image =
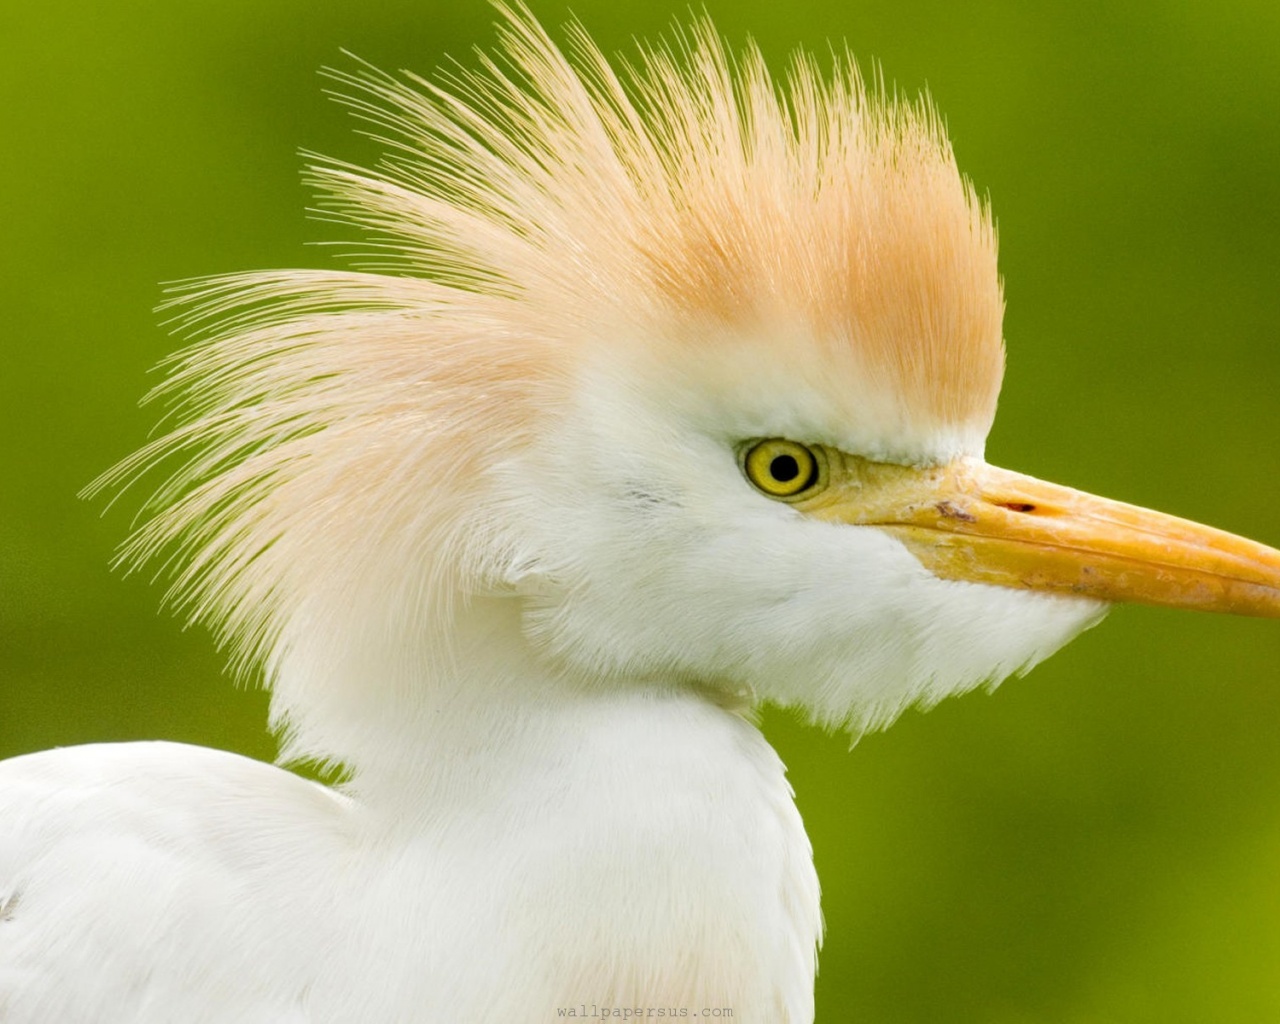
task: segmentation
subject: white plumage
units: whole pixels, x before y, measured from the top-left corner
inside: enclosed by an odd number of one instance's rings
[[[331,209],[369,231],[377,271],[256,273],[199,284],[181,307],[190,324],[211,334],[177,361],[165,392],[179,398],[178,426],[118,470],[114,481],[177,458],[126,558],[175,564],[174,600],[265,673],[286,756],[343,765],[350,779],[335,791],[231,754],[165,743],[83,747],[17,758],[0,767],[0,1018],[6,1021],[545,1022],[581,1005],[731,1011],[738,1022],[809,1022],[821,914],[810,850],[779,760],[749,719],[754,705],[774,701],[855,731],[886,726],[900,711],[1022,672],[1099,618],[1108,600],[1131,599],[1276,615],[1280,555],[1235,537],[991,469],[981,459],[1002,371],[1001,297],[990,218],[959,174],[932,110],[867,95],[846,58],[828,82],[803,58],[780,94],[752,51],[736,67],[704,24],[677,51],[653,50],[620,79],[578,31],[571,63],[521,10],[504,23],[504,59],[441,86],[361,70],[346,79],[354,107],[389,134],[387,162],[373,173],[334,163],[313,171]],[[772,438],[784,454],[756,465],[751,454]]]

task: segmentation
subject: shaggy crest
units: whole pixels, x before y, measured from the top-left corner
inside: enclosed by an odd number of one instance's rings
[[[484,491],[486,473],[507,451],[530,442],[563,400],[581,353],[623,333],[662,347],[722,343],[734,333],[799,323],[816,346],[848,356],[881,387],[928,422],[990,425],[1002,369],[1002,301],[989,214],[959,175],[939,121],[925,100],[912,104],[867,91],[847,53],[825,80],[811,57],[796,56],[780,89],[753,46],[735,62],[706,20],[616,72],[578,26],[571,27],[568,58],[520,6],[504,9],[498,53],[433,82],[361,68],[334,76],[350,94],[344,101],[383,135],[388,154],[374,171],[323,161],[309,171],[328,212],[362,228],[381,261],[375,272],[283,271],[228,276],[193,284],[175,299],[181,324],[202,339],[175,358],[158,394],[176,401],[174,428],[115,469],[103,482],[120,483],[161,462],[179,464],[147,505],[152,516],[131,538],[121,558],[134,565],[158,557],[177,568],[170,596],[193,618],[210,622],[246,663],[270,660],[298,629],[327,629],[323,609],[348,606],[361,587],[399,587],[380,598],[407,616],[447,615],[450,601],[500,575],[507,550]]]

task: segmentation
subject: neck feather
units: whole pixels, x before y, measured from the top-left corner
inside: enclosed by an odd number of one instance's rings
[[[543,965],[516,991],[537,992],[547,1008],[604,1000],[617,1005],[649,1005],[665,999],[736,1008],[745,1020],[809,1022],[820,916],[811,850],[777,755],[750,721],[689,688],[650,681],[583,682],[536,659],[522,636],[516,601],[484,598],[458,611],[449,648],[421,636],[366,629],[345,649],[332,637],[317,637],[312,656],[280,659],[273,710],[293,731],[287,754],[339,760],[353,772],[348,788],[367,827],[382,836],[372,847],[407,851],[399,868],[436,878],[447,864],[461,864],[495,893],[492,925],[481,920],[487,957],[512,965]],[[591,993],[554,987],[566,979],[597,979]],[[484,917],[488,904],[480,900],[467,913]]]

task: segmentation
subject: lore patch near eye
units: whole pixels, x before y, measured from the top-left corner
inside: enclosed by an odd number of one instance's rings
[[[767,439],[756,443],[748,449],[743,459],[743,469],[749,481],[758,489],[770,497],[785,499],[796,497],[806,492],[818,482],[819,472],[818,457],[813,450],[802,444],[784,439]]]

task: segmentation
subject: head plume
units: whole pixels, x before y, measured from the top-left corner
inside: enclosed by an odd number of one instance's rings
[[[366,271],[267,271],[213,279],[183,289],[176,300],[181,324],[203,336],[175,359],[159,394],[175,400],[175,427],[116,469],[107,481],[128,479],[156,463],[177,464],[123,554],[130,563],[162,557],[177,567],[172,595],[193,617],[210,622],[249,662],[269,658],[303,632],[329,633],[365,597],[418,624],[448,613],[452,601],[498,577],[518,557],[484,488],[487,471],[508,452],[530,442],[563,401],[580,360],[620,336],[644,338],[658,352],[764,335],[779,325],[846,372],[860,373],[925,428],[987,430],[1002,371],[1001,297],[990,216],[958,173],[939,121],[926,101],[904,102],[867,89],[847,53],[825,78],[811,57],[797,56],[779,85],[754,46],[735,59],[705,20],[615,71],[577,26],[566,57],[522,7],[504,8],[497,53],[433,82],[364,68],[337,75],[349,106],[382,134],[387,155],[372,172],[330,160],[309,170],[327,211],[362,228],[380,265]]]

